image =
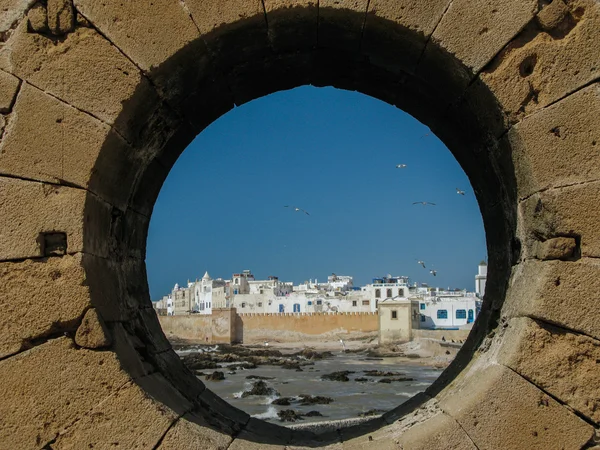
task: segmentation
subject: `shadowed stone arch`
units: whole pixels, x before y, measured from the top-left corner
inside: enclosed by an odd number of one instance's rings
[[[546,1],[388,0],[337,1],[229,0],[223,2],[155,0],[130,2],[49,0],[43,3],[8,1],[7,18],[0,22],[0,129],[0,291],[5,312],[1,317],[0,374],[3,378],[0,440],[10,448],[80,448],[117,443],[124,448],[281,448],[291,445],[351,449],[377,445],[395,448],[584,448],[593,446],[600,421],[597,361],[600,357],[600,318],[595,298],[600,242],[596,236],[600,129],[600,5],[592,0]],[[287,429],[252,418],[221,400],[184,368],[161,331],[150,302],[144,264],[147,228],[156,196],[173,163],[199,131],[235,106],[272,92],[308,84],[356,90],[402,108],[427,125],[445,142],[469,177],[481,209],[487,236],[490,273],[482,315],[456,360],[428,390],[380,417],[354,427],[333,426],[318,433]]]

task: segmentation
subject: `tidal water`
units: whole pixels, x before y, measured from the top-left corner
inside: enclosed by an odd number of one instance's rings
[[[282,368],[278,366],[260,366],[256,369],[240,370],[233,374],[228,374],[227,364],[223,364],[223,369],[216,369],[225,373],[226,380],[220,381],[205,381],[203,377],[199,377],[211,390],[233,405],[245,411],[254,417],[285,425],[289,422],[281,423],[277,415],[278,410],[291,409],[301,413],[318,410],[324,417],[307,417],[296,423],[305,423],[358,417],[360,413],[375,409],[382,412],[390,410],[404,402],[417,393],[426,389],[441,373],[441,369],[431,368],[403,358],[387,358],[376,360],[361,355],[340,353],[331,358],[317,361],[311,366],[303,366],[302,372]],[[240,397],[243,391],[251,389],[254,380],[245,379],[250,375],[257,375],[275,378],[264,382],[279,393],[281,397],[294,397],[303,394],[332,397],[334,401],[330,404],[299,406],[296,402],[288,406],[272,405],[271,403],[276,397],[258,396]],[[399,372],[405,377],[413,378],[414,381],[394,381],[390,383],[379,383],[381,376],[373,377],[365,376],[365,370],[373,370]],[[348,382],[322,380],[321,375],[344,370],[353,371]],[[365,377],[370,381],[364,382],[354,381],[360,377]],[[212,373],[214,369],[206,369],[204,373]]]

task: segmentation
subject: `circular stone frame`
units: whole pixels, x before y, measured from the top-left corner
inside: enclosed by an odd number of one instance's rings
[[[414,449],[439,448],[591,448],[597,441],[600,411],[597,362],[600,358],[600,313],[595,300],[600,239],[596,237],[600,127],[600,4],[594,0],[428,0],[304,0],[148,1],[49,0],[44,3],[10,2],[0,26],[0,290],[5,306],[0,333],[0,374],[3,378],[0,441],[10,449],[118,446],[126,448],[369,448],[373,445]],[[144,259],[148,223],[157,194],[177,157],[200,131],[230,109],[258,97],[307,84],[359,91],[401,108],[425,124],[448,146],[470,179],[482,212],[488,245],[489,277],[483,308],[471,334],[454,362],[431,387],[384,415],[352,427],[334,423],[318,432],[285,428],[250,417],[210,392],[180,361],[163,334],[149,299]]]

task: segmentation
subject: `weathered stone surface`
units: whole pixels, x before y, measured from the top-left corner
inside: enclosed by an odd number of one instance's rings
[[[202,419],[192,414],[187,414],[180,418],[177,422],[167,433],[157,449],[164,450],[179,450],[184,448],[202,450],[226,450],[233,439],[228,435],[208,427]]]
[[[68,33],[74,30],[76,16],[73,5],[73,0],[48,0],[47,4],[48,26],[52,34],[60,36]]]
[[[327,48],[341,49],[356,53],[360,50],[360,43],[366,16],[368,0],[319,0],[319,46]]]
[[[7,260],[43,256],[40,238],[41,233],[58,231],[66,233],[68,247],[66,252],[71,253],[81,252],[84,248],[83,241],[83,207],[86,194],[83,190],[9,178],[0,178],[0,209],[4,212],[0,217],[0,260]]]
[[[488,365],[473,367],[467,375],[463,375],[446,389],[440,399],[440,406],[444,411],[456,420],[480,450],[493,449],[547,449],[550,441],[555,448],[579,449],[593,436],[593,428],[559,403],[511,370],[501,365]]]
[[[427,41],[429,37],[439,22],[450,1],[448,0],[438,0],[426,2],[415,0],[370,0],[361,43],[361,53],[369,55],[370,61],[376,65],[396,71],[401,70],[413,73]]]
[[[111,0],[100,3],[94,0],[76,0],[75,4],[78,10],[89,20],[118,48],[124,53],[151,78],[160,91],[162,97],[177,107],[204,77],[208,63],[208,53],[205,45],[199,37],[198,29],[183,2],[175,2],[168,0],[147,0],[123,3],[117,0]]]
[[[138,380],[139,385],[132,382],[123,387],[95,407],[79,421],[62,433],[53,445],[53,449],[101,448],[106,446],[119,447],[130,449],[138,448],[142,449],[155,447],[174,421],[187,409],[191,408],[190,404],[182,397],[159,375],[154,374]],[[148,389],[155,391],[161,390],[164,396],[171,396],[171,403],[178,406],[175,411],[160,401],[157,401],[147,393]]]
[[[240,21],[244,23],[249,20],[254,20],[261,22],[266,33],[266,25],[264,21],[264,11],[262,5],[261,0],[225,0],[218,2],[207,2],[200,0],[187,0],[186,4],[199,28],[200,34],[204,36],[210,33],[215,32],[222,26],[228,25],[231,27],[240,26],[235,22]]]
[[[10,112],[19,88],[20,80],[14,76],[4,71],[0,70],[0,113],[4,114]]]
[[[36,0],[2,0],[0,3],[0,33],[5,33],[20,19],[24,16],[27,10]]]
[[[111,335],[114,341],[113,349],[118,356],[122,367],[134,380],[156,372],[156,368],[153,366],[141,356],[140,351],[145,351],[145,346],[138,337],[126,330],[122,323],[109,323]]]
[[[569,13],[569,9],[562,0],[556,0],[544,6],[537,15],[536,18],[539,24],[544,30],[549,31],[555,29],[564,20],[565,16]]]
[[[48,31],[48,25],[47,10],[45,5],[39,2],[36,2],[27,13],[28,25],[30,30],[38,33],[44,33]]]
[[[228,448],[228,450],[286,450],[285,444],[269,442],[269,439],[264,436],[259,436],[243,430],[234,440]]]
[[[517,173],[518,193],[520,197],[528,196],[539,190],[600,179],[600,162],[597,156],[600,145],[600,123],[595,119],[600,113],[600,84],[596,83],[575,93],[555,104],[527,117],[519,123],[512,127],[508,134],[508,139],[513,150],[513,159]]]
[[[90,303],[88,290],[85,284],[85,276],[81,263],[81,253],[71,256],[41,260],[27,260],[20,262],[10,262],[0,263],[0,306],[4,312],[0,317],[0,358],[22,350],[30,341],[66,330],[72,331]]]
[[[78,328],[75,335],[75,343],[81,347],[92,349],[97,349],[110,346],[112,342],[111,338],[107,331],[106,326],[102,318],[94,308],[90,308],[85,314],[81,324]]]
[[[495,93],[509,118],[513,122],[560,99],[579,88],[600,77],[600,67],[597,63],[600,59],[600,47],[594,44],[600,40],[600,28],[596,25],[600,19],[600,4],[593,0],[576,0],[568,2],[570,11],[564,20],[566,26],[550,32],[539,32],[535,29],[528,30],[496,58],[493,64],[480,77]],[[555,0],[552,4],[559,2]]]
[[[20,27],[11,41],[10,64],[13,73],[37,87],[47,92],[80,110],[91,114],[109,125],[113,125],[130,142],[135,142],[139,139],[140,131],[147,126],[147,122],[158,107],[158,95],[137,67],[114,46],[94,29],[88,28],[79,28],[57,42],[49,37],[30,33],[24,27]]]
[[[277,51],[287,51],[313,48],[317,46],[318,34],[318,0],[264,0],[264,6],[268,28],[268,35],[271,46]]]
[[[600,387],[597,382],[600,372],[598,365],[600,358],[600,340],[593,339],[584,335],[568,332],[562,329],[526,318],[514,318],[509,322],[509,326],[505,333],[504,342],[499,355],[499,362],[509,367],[544,390],[595,422],[600,424]]]
[[[550,260],[559,259],[563,260],[572,258],[576,249],[576,242],[574,238],[560,237],[549,239],[543,242],[536,242],[534,246],[534,253],[537,259],[544,260]]]
[[[600,211],[597,207],[597,200],[600,196],[600,182],[592,182],[558,189],[552,189],[534,195],[519,204],[519,214],[521,218],[522,239],[527,247],[531,244],[530,239],[544,240],[560,236],[580,236],[581,257],[600,257],[600,236],[597,232],[597,225],[600,221]]]
[[[541,319],[547,322],[560,324],[567,328],[593,336],[600,339],[600,322],[598,318],[598,307],[596,298],[594,293],[600,289],[600,281],[597,276],[600,265],[595,259],[584,259],[574,262],[529,260],[519,264],[514,268],[511,278],[511,284],[503,309],[503,314],[509,317],[528,316]]]
[[[425,78],[442,95],[449,101],[457,99],[467,86],[475,74],[480,70],[532,19],[537,11],[537,0],[506,0],[491,2],[484,0],[455,0],[450,5],[437,26],[423,54],[417,73]],[[446,67],[446,73],[451,72],[451,76],[441,76],[440,67]],[[457,65],[455,57],[461,62]]]
[[[0,390],[3,400],[0,404],[0,415],[4,424],[0,429],[0,441],[6,448],[23,449],[40,448],[53,439],[66,427],[74,422],[95,406],[120,389],[130,378],[121,370],[116,356],[110,352],[98,352],[82,349],[75,349],[71,340],[63,337],[43,344],[23,353],[0,362],[0,376],[3,381],[0,385]]]
[[[88,188],[113,204],[124,209],[129,195],[125,186],[133,184],[138,167],[135,163],[137,156],[124,140],[108,126],[93,117],[63,103],[28,84],[24,84],[14,108],[14,112],[0,144],[0,170],[16,176],[55,183],[73,184],[82,188]],[[110,165],[98,164],[98,156],[102,149],[103,158],[109,158],[113,161]],[[114,165],[116,160],[121,160],[120,164]]]
[[[399,448],[406,450],[435,450],[444,448],[460,450],[476,450],[477,448],[466,433],[454,419],[444,413],[440,413],[427,420],[408,429],[399,438]]]

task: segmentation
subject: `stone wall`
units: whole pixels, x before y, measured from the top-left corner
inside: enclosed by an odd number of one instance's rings
[[[173,316],[158,316],[161,327],[163,331],[169,339],[176,338],[202,343],[212,344],[217,343],[226,343],[231,344],[235,339],[235,309],[225,309],[213,308],[212,315],[197,314]]]

